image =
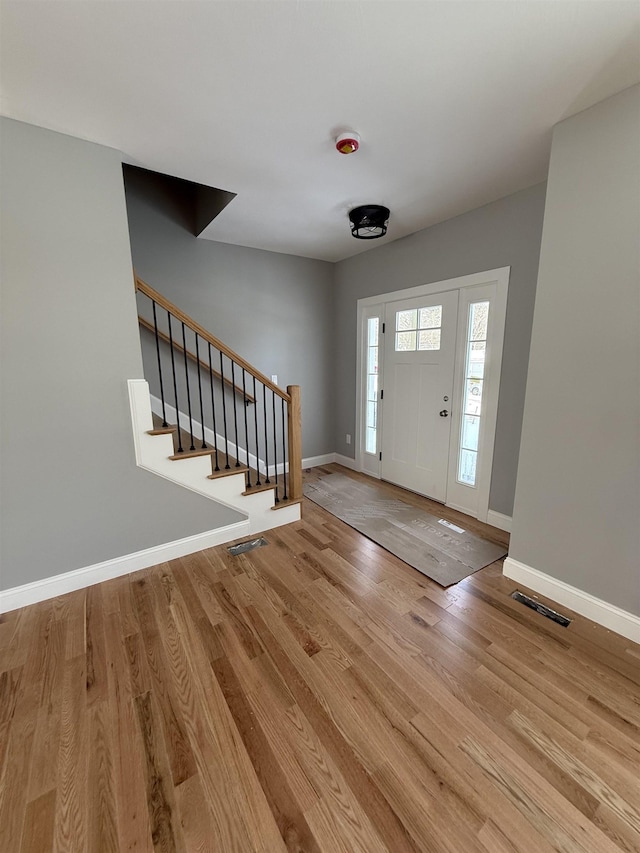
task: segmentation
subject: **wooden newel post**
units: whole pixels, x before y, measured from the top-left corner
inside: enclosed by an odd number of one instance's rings
[[[289,499],[294,500],[300,500],[302,496],[302,452],[301,429],[301,407],[300,386],[292,385],[287,387],[287,392],[290,396],[291,400],[288,406],[288,437],[289,459]]]

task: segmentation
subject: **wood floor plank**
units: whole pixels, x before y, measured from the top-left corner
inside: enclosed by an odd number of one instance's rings
[[[10,645],[15,633],[16,626],[20,619],[24,618],[25,608],[0,614],[0,651]]]
[[[175,600],[172,605],[171,614],[176,630],[180,635],[185,655],[189,660],[190,682],[176,695],[182,704],[180,708],[196,761],[197,776],[203,791],[208,811],[208,822],[213,828],[214,838],[220,849],[238,850],[251,849],[249,837],[244,824],[238,822],[238,785],[234,783],[234,768],[232,760],[225,762],[222,755],[223,744],[229,733],[229,720],[224,715],[218,724],[217,709],[224,710],[221,704],[221,696],[210,667],[210,661],[197,626],[192,623],[186,603]],[[209,626],[213,632],[216,626]]]
[[[27,645],[27,652],[19,680],[14,682],[15,698],[12,715],[4,732],[6,743],[3,749],[4,759],[0,784],[0,849],[19,850],[23,831],[24,811],[29,799],[28,790],[33,747],[38,719],[45,662],[49,654],[52,617],[50,604],[46,604],[35,611],[33,620],[24,620],[32,626],[31,636],[24,638]]]
[[[145,791],[144,765],[137,757],[142,755],[143,746],[133,698],[149,691],[149,684],[141,684],[137,668],[142,650],[138,645],[138,656],[130,654],[133,636],[125,636],[125,631],[133,625],[128,617],[123,621],[121,611],[107,615],[105,624],[108,658],[110,665],[108,672],[109,711],[113,728],[113,760],[115,776],[115,792],[117,807],[117,827],[120,849],[141,851],[147,853],[152,850],[151,831]],[[122,586],[118,597],[122,601]]]
[[[637,769],[640,764],[640,745],[622,736],[611,727],[607,727],[596,721],[584,739],[586,744],[593,749],[596,757],[601,763],[605,763],[613,772],[623,770],[633,778],[637,778]]]
[[[282,676],[276,668],[268,655],[265,653],[253,659],[252,664],[257,673],[257,679],[260,686],[260,695],[265,696],[273,708],[279,708],[286,710],[295,704],[295,700],[291,692],[288,688]]]
[[[107,697],[107,668],[105,648],[104,623],[104,609],[102,599],[102,588],[100,584],[88,588],[86,598],[85,640],[87,701],[89,706],[96,702],[104,702]]]
[[[61,710],[61,705],[53,705],[50,710],[39,708],[36,717],[27,796],[30,801],[37,798],[56,787],[62,717]],[[50,756],[46,762],[42,761],[42,755]],[[60,693],[61,695],[63,686],[61,677]]]
[[[518,728],[513,721],[518,718],[511,711],[512,705],[497,692],[492,695],[482,680],[474,673],[468,673],[456,676],[452,674],[452,669],[445,659],[444,666],[434,660],[428,660],[428,667],[447,683],[451,693],[463,707],[473,712],[482,722],[520,755],[525,755],[529,764],[584,814],[592,818],[598,806],[598,800],[589,789],[585,787],[579,777],[568,772],[566,767],[559,762],[550,759],[548,752],[538,749],[532,741],[523,735],[522,729]],[[513,697],[516,704],[518,697]]]
[[[319,853],[320,849],[306,821],[302,808],[296,800],[295,790],[290,785],[288,779],[278,761],[276,754],[260,726],[256,724],[251,705],[235,673],[226,656],[222,656],[214,662],[214,672],[239,731],[252,764],[266,797],[287,850],[294,851],[302,849],[311,853]]]
[[[217,853],[220,849],[217,835],[211,819],[205,795],[198,774],[186,780],[176,788],[176,802],[184,832],[186,850],[201,853]]]
[[[87,666],[86,655],[80,655],[65,662],[64,684],[61,713],[61,729],[57,778],[57,793],[53,848],[56,853],[84,853],[87,849],[88,830],[87,825],[87,781],[89,758],[87,696]]]
[[[536,703],[530,701],[520,693],[507,687],[491,672],[481,667],[477,675],[509,703],[512,709],[506,722],[507,726],[517,731],[543,752],[547,752],[535,737],[529,737],[525,720],[548,738],[554,740],[558,747],[574,760],[587,765],[589,771],[595,773],[602,778],[603,783],[614,788],[636,806],[640,805],[640,787],[637,783],[637,776],[625,767],[603,761],[598,752],[587,745],[581,728],[566,714],[559,720],[550,715]],[[553,756],[550,761],[560,767],[563,763]],[[578,772],[577,777],[583,776]]]
[[[247,698],[253,714],[271,748],[295,793],[300,809],[304,813],[320,800],[322,785],[314,781],[314,772],[308,768],[307,750],[312,750],[315,759],[316,755],[310,739],[298,740],[302,727],[299,721],[300,712],[293,703],[276,714],[263,692],[249,692]]]
[[[559,853],[636,853],[640,848],[640,648],[575,614],[566,629],[510,599],[514,587],[497,562],[445,590],[307,500],[302,520],[266,533],[267,546],[236,556],[219,546],[0,616],[0,849],[2,853],[152,851],[236,853]],[[500,545],[509,535],[388,484],[388,494],[458,524]],[[320,469],[324,477],[341,468],[329,464]]]
[[[539,787],[536,779],[523,767],[519,767],[517,763],[503,760],[492,753],[472,737],[463,740],[462,748],[480,768],[494,785],[500,789],[542,835],[560,850],[589,852],[595,850],[605,853],[614,853],[616,848],[603,833],[581,815],[570,809],[567,803],[545,795],[544,789]]]
[[[0,673],[0,780],[5,779],[5,764],[8,754],[8,750],[12,725],[18,721],[15,715],[17,699],[24,667],[20,666]],[[0,804],[4,797],[2,790],[0,790]]]
[[[506,649],[493,643],[490,650],[490,655],[521,673],[533,672],[532,678],[545,685],[545,692],[550,696],[557,697],[559,702],[566,701],[564,697],[568,697],[571,702],[571,713],[578,719],[593,728],[601,727],[606,731],[615,732],[631,754],[640,762],[640,744],[635,725],[628,725],[624,719],[605,704],[594,699],[589,693],[589,685],[577,682],[551,665],[549,661],[520,648],[515,644],[509,644]]]
[[[30,802],[25,810],[24,827],[22,836],[21,853],[50,853],[53,848],[53,830],[55,817],[56,791],[54,787]]]
[[[316,801],[306,814],[312,813],[317,817],[325,814],[325,805],[332,807],[335,822],[345,827],[344,842],[351,842],[355,847],[368,841],[372,849],[387,848],[382,841],[381,834],[377,832],[355,792],[324,745],[310,722],[300,708],[296,705],[286,711],[285,718],[284,737],[294,748],[306,773],[318,795]]]
[[[532,836],[516,811],[496,792],[488,792],[484,781],[464,759],[450,735],[450,716],[440,708],[438,718],[436,705],[430,704],[428,694],[423,701],[423,707],[428,708],[429,726],[418,729],[414,726],[408,699],[404,696],[405,712],[400,711],[403,705],[395,698],[403,693],[399,685],[404,679],[390,661],[382,659],[385,666],[384,678],[380,677],[381,667],[366,654],[360,657],[350,674],[375,697],[400,737],[403,749],[401,765],[405,771],[398,777],[400,784],[406,775],[419,778],[427,793],[437,804],[438,815],[446,817],[450,825],[481,826],[491,814],[500,813],[502,823],[511,836],[522,837],[522,850],[544,850],[545,846],[542,839]],[[396,778],[388,769],[383,778],[387,785]],[[382,688],[386,677],[396,690]],[[390,787],[389,796],[397,796],[393,791]],[[389,679],[389,672],[398,680]]]
[[[313,692],[301,676],[258,613],[248,607],[248,612],[276,666],[285,676],[288,685],[301,709],[321,738],[326,748],[360,802],[377,831],[390,849],[397,853],[416,849],[405,828],[371,781],[365,770],[355,758],[353,751],[343,738]]]
[[[478,838],[482,845],[482,849],[489,853],[518,853],[518,848],[492,820],[488,820],[484,825],[478,834]]]
[[[134,701],[144,749],[147,802],[154,850],[169,853],[185,849],[180,839],[181,834],[174,804],[168,758],[163,752],[158,716],[159,712],[153,708],[152,692],[135,697]]]
[[[160,607],[154,588],[153,576],[146,582],[140,581],[135,584],[134,599],[145,649],[147,667],[151,680],[153,694],[159,706],[165,743],[169,758],[174,785],[178,785],[196,772],[194,755],[184,729],[184,724],[176,710],[175,683],[165,678],[165,672],[168,666],[164,649],[156,621],[156,607]]]
[[[418,842],[425,834],[425,819],[429,826],[428,834],[437,840],[438,849],[447,850],[464,845],[465,850],[480,849],[475,835],[483,825],[486,815],[460,793],[453,775],[440,772],[427,760],[422,745],[422,740],[410,724],[410,713],[402,714],[389,695],[377,691],[377,683],[362,678],[353,667],[343,675],[350,686],[359,688],[362,693],[366,694],[390,727],[394,742],[394,750],[373,776],[389,800],[397,802],[397,810],[405,813],[407,822],[413,826]],[[446,829],[452,825],[461,827],[455,838],[450,838]]]
[[[88,850],[92,853],[118,853],[119,847],[117,827],[118,817],[115,788],[116,783],[112,732],[113,718],[109,713],[108,701],[93,704],[89,713],[89,730],[88,735],[92,753],[92,759],[89,763],[87,792],[88,806]]]
[[[0,649],[0,673],[22,665],[26,662],[30,641],[33,635],[33,630],[41,615],[41,608],[27,607],[19,610],[12,614],[1,616],[7,629],[4,633],[5,644]]]
[[[421,787],[420,780],[401,773],[394,763],[384,763],[373,775],[378,786],[408,828],[416,843],[428,853],[454,853],[461,848],[471,853],[480,849],[480,845],[473,831],[473,826],[463,824],[455,838],[442,827],[442,822],[437,818],[438,806]]]
[[[411,721],[415,734],[410,740],[415,749],[424,756],[424,760],[437,776],[460,797],[465,804],[479,815],[483,814],[498,821],[502,832],[509,838],[517,841],[517,850],[529,853],[548,853],[555,849],[550,841],[544,838],[499,788],[489,786],[482,771],[459,747],[459,738],[451,735],[450,715],[432,705],[427,719],[420,716]]]
[[[183,600],[176,599],[172,604],[171,612],[185,655],[189,662],[187,690],[178,691],[185,726],[192,744],[199,774],[219,840],[221,849],[232,851],[254,850],[263,853],[277,853],[286,850],[274,818],[223,693],[212,669],[206,648]],[[216,661],[224,652],[222,644],[218,642],[218,654],[211,660]],[[237,639],[237,635],[229,628],[230,635]],[[214,633],[220,626],[210,626]]]
[[[50,623],[46,646],[45,668],[40,694],[29,779],[28,800],[35,800],[49,791],[55,789],[61,725],[61,700],[64,683],[64,673],[67,621],[54,620]],[[40,759],[43,754],[49,755],[49,760],[45,763]]]
[[[36,724],[36,714],[35,710],[23,712],[20,708],[21,716],[5,734],[7,738],[6,757],[2,779],[2,795],[0,799],[0,849],[19,850],[24,826],[24,811],[27,805],[28,770],[31,756]]]
[[[587,765],[563,746],[536,727],[523,715],[515,710],[511,716],[515,725],[532,744],[542,753],[546,754],[552,762],[569,776],[579,781],[584,788],[591,793],[597,803],[607,807],[609,811],[615,814],[620,822],[625,825],[635,834],[636,838],[640,838],[640,790],[638,785],[627,790],[630,798],[626,799],[606,782],[599,773]],[[633,805],[628,800],[636,801]]]

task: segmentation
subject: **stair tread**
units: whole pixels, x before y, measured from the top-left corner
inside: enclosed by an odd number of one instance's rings
[[[263,482],[259,485],[255,485],[255,474],[256,472],[252,470],[252,477],[253,485],[245,490],[242,494],[245,495],[249,495],[269,490],[275,490],[275,482],[267,483]]]
[[[187,458],[191,458],[211,455],[215,453],[215,448],[199,448],[195,450],[184,450],[181,452],[177,452],[168,458],[176,462]]]
[[[208,479],[216,479],[237,474],[245,474],[249,469],[245,466],[241,465],[237,467],[233,464],[229,469],[223,468],[216,472],[215,471],[208,475]]]
[[[291,499],[287,498],[286,500],[282,499],[277,503],[273,504],[275,505],[270,508],[274,511],[276,511],[284,508],[290,506],[302,504],[302,499]]]

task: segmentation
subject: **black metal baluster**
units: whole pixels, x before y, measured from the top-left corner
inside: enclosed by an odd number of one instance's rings
[[[235,467],[240,467],[239,454],[238,432],[237,417],[237,403],[236,396],[235,373],[235,364],[233,360],[231,360],[232,372],[232,389],[233,399],[234,421],[235,436],[236,458],[236,463]]]
[[[211,343],[208,342],[208,350],[209,366],[210,380],[211,396],[213,425],[214,443],[215,455],[215,472],[220,471],[218,458],[217,437],[216,412],[214,393],[213,378],[214,376],[212,364],[211,347]],[[223,389],[223,395],[224,393],[224,387]]]
[[[175,406],[177,426],[178,446],[178,453],[184,452],[182,444],[179,420],[179,410],[177,386],[174,352],[174,347],[172,334],[171,315],[167,309],[168,324],[170,344],[171,359],[175,401]]]
[[[263,382],[263,414],[265,433],[265,464],[266,474],[265,481],[268,485],[270,482],[269,473],[268,450],[268,439],[267,418],[266,387]]]
[[[285,410],[285,401],[281,397],[282,423],[282,435],[283,457],[283,487],[284,491],[283,496],[283,500],[287,500],[287,460],[286,447]]]
[[[202,443],[201,448],[206,450],[207,446],[205,440],[205,426],[203,406],[202,388],[201,379],[201,368],[199,355],[198,334],[195,332],[196,355],[197,369],[199,393],[200,408],[201,414]]]
[[[256,379],[254,375],[253,380],[254,413],[255,429],[256,466],[257,474],[256,486],[261,486],[260,471],[259,446],[258,437],[258,416],[257,411],[258,403],[256,393]]]
[[[157,356],[160,390],[161,394],[162,412],[163,421],[162,422],[162,427],[165,428],[169,425],[166,420],[165,401],[161,361],[158,331],[156,311],[156,304],[155,300],[152,300],[154,324],[155,337]]]
[[[272,389],[272,399],[273,421],[273,433],[274,455],[275,485],[275,504],[279,503],[278,486],[277,456],[277,444],[276,421],[276,412],[275,393]]]
[[[185,376],[187,397],[189,422],[190,440],[191,438],[190,450],[195,451],[193,432],[193,425],[191,404],[189,379],[188,374],[188,365],[186,341],[185,325],[182,321],[182,330],[183,348],[185,371]]]
[[[246,386],[246,372],[245,368],[242,368],[242,385],[243,391],[245,438],[247,472],[246,476],[247,488],[252,488],[251,477],[251,473],[249,455],[248,421],[247,409]]]
[[[220,350],[220,364],[221,386],[223,413],[223,419],[226,461],[225,469],[230,469],[228,447],[228,438],[227,425],[225,383],[223,364],[223,354]]]

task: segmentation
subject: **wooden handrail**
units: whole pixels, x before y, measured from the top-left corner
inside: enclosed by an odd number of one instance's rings
[[[136,290],[141,292],[154,301],[199,336],[224,354],[236,364],[245,370],[277,395],[288,403],[292,402],[289,394],[270,381],[267,377],[210,333],[194,320],[183,312],[161,294],[136,275],[135,280]]]
[[[211,373],[218,379],[231,388],[248,402],[255,404],[255,398],[249,393],[244,394],[241,388],[236,385],[227,377],[223,377],[221,373],[202,360],[197,357],[198,356],[187,348],[186,353],[187,357],[199,364],[207,373]],[[180,353],[185,352],[184,347],[176,341],[171,341],[169,335],[157,329],[158,338],[169,344],[173,343],[173,347]],[[156,331],[154,324],[139,315],[138,318],[139,325],[146,329],[155,335]]]

